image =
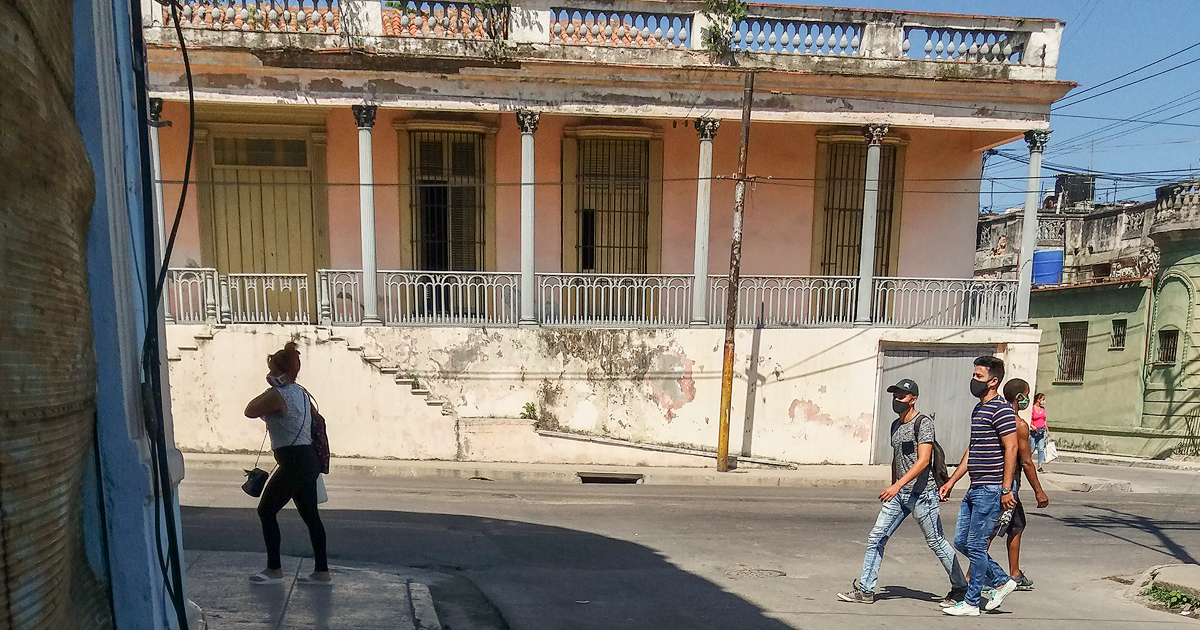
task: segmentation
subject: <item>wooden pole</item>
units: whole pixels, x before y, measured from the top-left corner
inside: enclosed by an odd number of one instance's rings
[[[730,265],[727,293],[724,352],[723,361],[717,466],[718,472],[727,472],[729,468],[729,442],[733,371],[735,355],[735,326],[737,321],[744,208],[747,173],[747,158],[754,85],[754,75],[751,71],[745,78],[738,171],[736,180]]]

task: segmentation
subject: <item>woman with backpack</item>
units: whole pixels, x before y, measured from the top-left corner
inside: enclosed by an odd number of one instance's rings
[[[269,372],[266,379],[270,387],[248,403],[244,414],[249,418],[261,418],[266,424],[274,457],[278,465],[263,490],[257,510],[261,523],[268,556],[267,567],[248,579],[255,584],[276,584],[284,581],[281,563],[281,536],[276,516],[289,501],[293,502],[308,529],[315,561],[314,572],[301,582],[328,584],[331,579],[327,563],[326,534],[318,512],[317,482],[323,466],[321,458],[315,445],[313,425],[316,414],[307,391],[295,382],[301,367],[300,354],[295,343],[289,341],[283,349],[269,356],[267,362]]]

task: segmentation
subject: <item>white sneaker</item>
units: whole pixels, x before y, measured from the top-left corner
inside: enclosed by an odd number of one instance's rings
[[[996,589],[992,597],[984,608],[989,611],[994,610],[999,607],[1007,596],[1016,590],[1017,582],[1011,579],[1004,585]]]
[[[953,616],[980,616],[980,611],[979,607],[969,605],[964,602],[960,602],[952,606],[944,609],[941,611],[945,614]]]

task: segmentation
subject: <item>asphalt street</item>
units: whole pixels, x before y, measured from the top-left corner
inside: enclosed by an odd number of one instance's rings
[[[1200,501],[1193,473],[1146,475],[1140,482],[1157,493],[1054,493],[1050,509],[1031,510],[1021,566],[1035,582],[1035,590],[1014,594],[998,612],[974,620],[944,617],[934,601],[949,589],[944,573],[913,523],[906,523],[890,541],[881,572],[878,602],[870,606],[836,601],[835,592],[846,589],[861,569],[864,542],[880,505],[872,491],[837,489],[515,484],[480,481],[334,476],[327,480],[330,502],[322,506],[333,564],[367,563],[434,570],[465,577],[481,591],[500,614],[475,626],[518,630],[583,629],[728,629],[1021,627],[1047,622],[1064,629],[1197,627],[1195,620],[1146,609],[1122,597],[1127,587],[1108,577],[1136,575],[1152,565],[1196,561],[1200,554]],[[194,470],[181,487],[185,547],[194,551],[262,551],[254,500],[240,493],[241,473],[227,470]],[[310,556],[305,529],[291,507],[282,516],[284,555]],[[942,522],[952,532],[958,497],[943,505]],[[994,556],[1006,567],[1002,551]]]

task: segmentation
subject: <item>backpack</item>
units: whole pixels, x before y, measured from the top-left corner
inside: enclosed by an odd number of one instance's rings
[[[935,481],[939,488],[948,482],[950,477],[948,472],[944,450],[937,441],[935,436],[932,445],[932,456],[928,468],[932,473]],[[919,440],[921,424],[922,420],[928,417],[924,414],[919,414],[914,420],[914,439]],[[900,478],[895,461],[893,461],[893,482]]]
[[[311,418],[310,435],[312,443],[317,452],[321,465],[321,473],[329,475],[330,465],[330,450],[325,419],[319,412],[315,398],[306,390],[304,390],[310,402],[310,410]]]

